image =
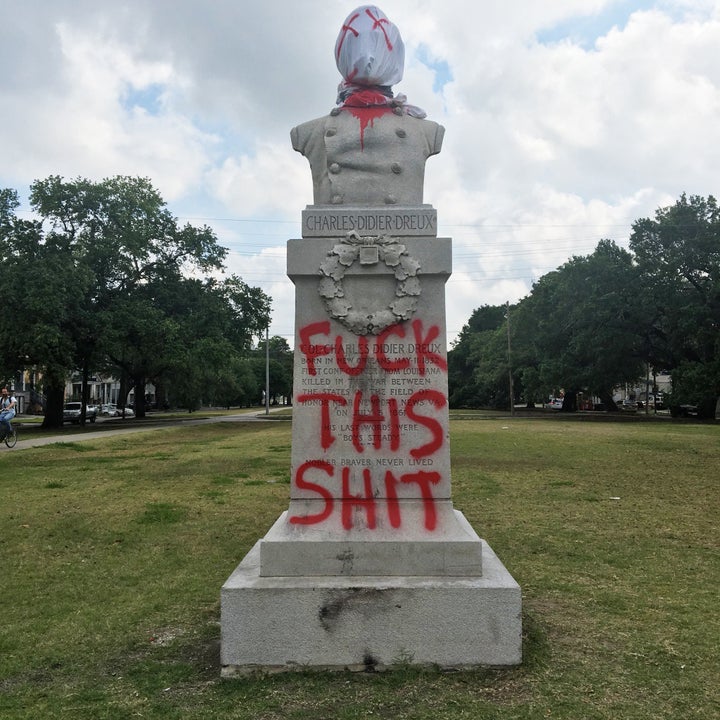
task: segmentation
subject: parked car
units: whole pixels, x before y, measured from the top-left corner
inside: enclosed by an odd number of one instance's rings
[[[697,405],[689,404],[683,404],[681,405],[671,405],[670,409],[672,417],[698,417],[698,409]]]
[[[79,424],[81,419],[82,407],[82,402],[68,402],[64,404],[63,417],[63,422],[70,422],[74,424]],[[86,420],[92,423],[95,422],[97,415],[97,406],[93,405],[88,405],[86,408]]]
[[[659,392],[656,396],[650,395],[648,402],[657,410],[664,409],[664,398],[663,393]]]
[[[110,417],[117,417],[123,415],[123,410],[119,408],[114,404],[104,404],[101,411],[103,415]],[[134,412],[130,407],[126,407],[124,411],[124,417],[134,417]]]

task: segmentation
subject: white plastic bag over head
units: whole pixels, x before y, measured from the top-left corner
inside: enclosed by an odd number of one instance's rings
[[[397,26],[391,23],[380,9],[373,5],[363,5],[351,12],[343,24],[336,42],[335,53],[337,67],[347,84],[372,86],[392,86],[402,79],[404,67],[404,45]]]

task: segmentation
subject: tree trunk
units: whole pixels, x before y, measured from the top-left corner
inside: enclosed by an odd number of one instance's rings
[[[617,405],[613,399],[611,393],[607,392],[603,392],[598,394],[606,411],[611,412],[619,411]]]
[[[577,391],[573,390],[574,391],[566,391],[563,398],[563,402],[561,412],[577,412]]]
[[[135,394],[134,410],[136,418],[145,418],[146,416],[145,381],[145,376],[133,376],[133,379]]]
[[[159,409],[166,410],[169,406],[167,389],[164,380],[155,378],[154,382],[155,388],[155,401],[156,409],[161,410]]]
[[[125,370],[122,370],[120,379],[120,383],[118,396],[117,401],[117,405],[120,409],[125,408],[129,391],[127,379],[127,374]]]
[[[80,422],[81,426],[85,426],[86,422],[86,409],[89,398],[89,368],[87,358],[85,358],[83,364],[81,395],[81,411]]]
[[[718,404],[718,398],[713,395],[704,396],[698,406],[698,417],[704,419],[710,419],[714,420],[716,417],[716,408]]]
[[[65,387],[65,379],[62,373],[58,376],[52,371],[47,369],[44,378],[46,402],[46,406],[45,413],[42,425],[43,428],[61,428],[63,424],[63,410]]]

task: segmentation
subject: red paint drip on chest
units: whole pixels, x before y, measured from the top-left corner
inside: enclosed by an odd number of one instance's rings
[[[374,104],[378,101],[377,93],[370,91],[367,91],[353,94],[344,105],[343,108],[348,111],[360,121],[360,140],[361,150],[364,150],[364,135],[367,128],[372,126],[376,119],[386,114],[393,112],[392,108],[387,105],[382,105]]]

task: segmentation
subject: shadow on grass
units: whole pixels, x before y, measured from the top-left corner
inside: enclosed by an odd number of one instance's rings
[[[533,671],[546,666],[550,658],[551,649],[546,632],[535,616],[527,611],[523,611],[523,633],[522,646],[523,658],[522,667],[528,671]]]

